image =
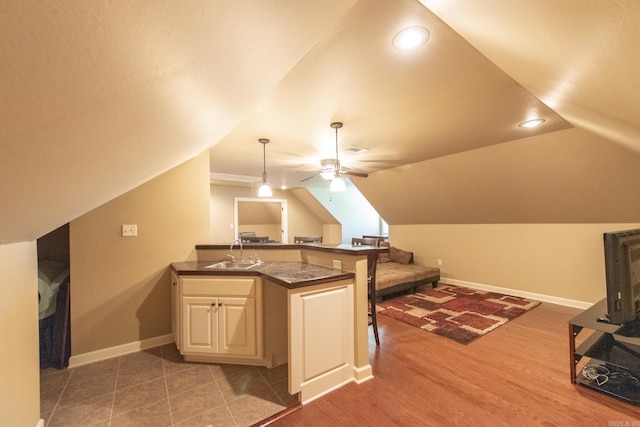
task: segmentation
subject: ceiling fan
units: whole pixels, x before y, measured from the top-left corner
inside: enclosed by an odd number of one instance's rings
[[[300,181],[301,182],[307,181],[319,175],[324,179],[332,182],[331,185],[332,191],[343,191],[338,189],[344,187],[344,183],[341,178],[342,175],[348,175],[366,178],[369,175],[365,173],[354,172],[342,167],[339,160],[338,151],[338,130],[343,126],[343,122],[333,122],[330,126],[335,129],[336,137],[336,158],[323,159],[320,161],[321,167],[320,172],[314,175],[308,177]]]

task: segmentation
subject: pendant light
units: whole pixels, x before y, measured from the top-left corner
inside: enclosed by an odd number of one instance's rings
[[[270,143],[269,139],[263,138],[259,139],[259,141],[263,146],[263,167],[262,180],[261,185],[258,192],[258,197],[272,197],[272,191],[268,184],[267,174],[266,169],[266,144]]]
[[[333,122],[330,126],[335,129],[336,139],[336,157],[335,162],[334,177],[331,181],[330,188],[330,192],[340,192],[346,190],[346,185],[344,181],[341,176],[341,171],[340,164],[338,156],[338,129],[344,125],[340,122]]]

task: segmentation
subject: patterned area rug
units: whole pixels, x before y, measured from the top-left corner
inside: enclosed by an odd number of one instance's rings
[[[377,313],[393,318],[453,340],[463,344],[467,344],[537,306],[539,302],[517,297],[445,284],[440,284],[438,288],[425,290],[414,294],[400,296],[384,301],[377,305]]]

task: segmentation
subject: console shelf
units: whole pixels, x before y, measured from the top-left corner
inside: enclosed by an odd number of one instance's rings
[[[606,311],[606,300],[603,300],[569,321],[570,355],[571,364],[570,369],[572,382],[634,405],[640,405],[640,328],[636,325],[613,325],[597,320],[603,318]],[[579,346],[575,345],[576,339],[584,329],[593,331]]]

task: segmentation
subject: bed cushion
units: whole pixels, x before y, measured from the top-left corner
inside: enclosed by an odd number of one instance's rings
[[[407,265],[394,262],[386,262],[388,263],[383,263],[377,266],[376,271],[376,289],[385,289],[400,284],[415,281],[415,273],[407,269]]]
[[[440,268],[411,264],[402,264],[395,262],[389,262],[378,265],[376,269],[376,290],[386,289],[401,284],[409,283],[431,278],[436,278],[439,280]]]

